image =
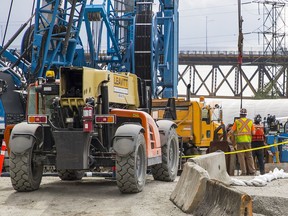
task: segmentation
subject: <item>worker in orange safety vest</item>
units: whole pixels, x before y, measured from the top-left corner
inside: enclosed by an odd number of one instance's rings
[[[254,117],[254,121],[255,133],[252,137],[252,141],[251,145],[253,149],[254,148],[261,147],[265,145],[265,140],[264,127],[262,123],[261,124],[262,118],[260,114],[258,114]],[[253,151],[253,154],[254,162],[256,157],[258,162],[260,173],[261,175],[265,174],[264,155],[264,150],[262,149],[257,150]]]
[[[254,129],[253,121],[250,119],[246,118],[247,114],[247,110],[245,108],[241,108],[240,111],[240,118],[235,120],[230,133],[234,133],[237,145],[237,151],[245,150],[247,149],[251,149],[251,146],[252,136],[255,132],[255,127]],[[245,152],[237,153],[238,159],[240,166],[241,171],[241,175],[255,175],[256,171],[252,154],[251,150],[247,152]]]

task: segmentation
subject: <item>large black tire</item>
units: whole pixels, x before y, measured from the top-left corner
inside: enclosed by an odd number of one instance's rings
[[[80,170],[58,170],[58,175],[61,180],[69,181],[80,180],[82,179],[85,173],[84,171]]]
[[[43,170],[43,165],[35,162],[37,161],[34,157],[33,148],[31,148],[27,150],[22,154],[15,154],[12,152],[10,152],[10,159],[9,163],[10,167],[10,176],[13,188],[17,191],[20,192],[24,192],[33,191],[39,189],[42,178]]]
[[[168,181],[174,181],[177,175],[179,160],[179,143],[177,134],[174,128],[170,128],[167,141],[168,142],[163,144],[161,149],[162,153],[162,162],[161,164],[157,164],[151,167],[152,174],[155,180]]]
[[[140,133],[137,138],[135,151],[124,157],[116,156],[116,179],[117,185],[119,189],[122,193],[136,193],[142,191],[145,185],[147,168],[146,149],[146,143],[144,137],[142,133]]]

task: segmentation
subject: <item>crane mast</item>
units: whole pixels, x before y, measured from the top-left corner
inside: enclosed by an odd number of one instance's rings
[[[161,89],[162,98],[177,97],[178,73],[178,67],[179,25],[179,14],[178,10],[179,2],[178,0],[160,0],[160,10],[156,14],[155,21],[157,23],[153,26],[159,30],[157,32],[154,28],[153,33],[157,33],[156,38],[159,40],[157,41],[152,40],[152,43],[155,43],[155,59],[156,60],[152,59],[152,64],[155,64],[154,69],[152,73],[154,77],[152,82],[155,85],[156,89]],[[160,93],[154,92],[154,95],[158,95]]]

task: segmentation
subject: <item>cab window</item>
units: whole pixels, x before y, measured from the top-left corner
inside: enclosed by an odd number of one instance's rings
[[[202,109],[202,113],[201,111],[202,117],[202,121],[206,121],[207,124],[211,123],[210,122],[209,110],[205,107],[203,108]]]
[[[35,86],[30,86],[29,89],[28,101],[27,106],[27,114],[48,114],[50,117],[51,113],[51,109],[53,100],[55,97],[55,95],[44,95],[42,96],[35,91]]]

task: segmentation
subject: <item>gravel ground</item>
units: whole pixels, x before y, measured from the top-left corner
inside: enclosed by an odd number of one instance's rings
[[[270,182],[264,187],[259,187],[237,186],[238,189],[248,194],[252,197],[253,201],[253,212],[255,215],[276,216],[281,216],[288,215],[288,188],[288,179],[277,179]],[[252,176],[238,176],[234,178],[249,180],[253,178]]]
[[[171,202],[169,198],[179,179],[178,176],[175,182],[166,182],[154,181],[151,176],[148,176],[144,190],[136,194],[121,194],[118,189],[115,181],[100,178],[90,177],[85,177],[80,181],[76,181],[72,182],[62,181],[57,177],[43,177],[41,185],[39,190],[32,192],[16,192],[12,187],[9,177],[0,177],[0,216],[48,216],[52,215],[63,216],[129,216],[179,216],[190,215],[184,213]],[[258,216],[280,216],[287,215],[288,209],[288,179],[280,179],[272,181],[263,187],[236,186],[236,188],[250,195],[253,200],[253,215]],[[248,180],[254,178],[250,176],[236,176],[235,178]]]
[[[43,177],[41,185],[39,190],[32,192],[16,192],[12,187],[9,177],[0,177],[0,216],[48,216],[52,215],[63,216],[86,216],[90,215],[97,216],[167,216],[181,216],[186,215],[171,202],[169,198],[176,185],[177,181],[173,182],[166,182],[154,181],[151,176],[148,176],[144,190],[136,194],[121,194],[118,189],[115,181],[92,177],[84,177],[82,181],[66,182],[62,181],[57,177]]]

